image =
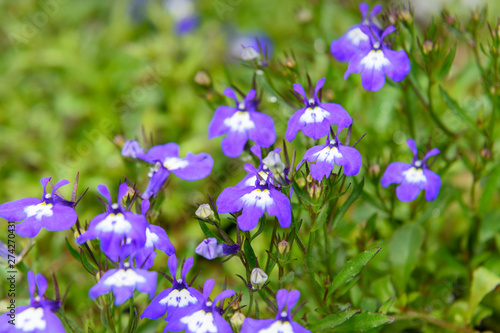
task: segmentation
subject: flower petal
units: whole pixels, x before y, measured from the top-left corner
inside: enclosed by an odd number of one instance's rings
[[[390,164],[389,165],[385,171],[381,179],[381,186],[386,187],[394,183],[399,184],[404,181],[404,177],[403,172],[411,168],[413,166],[411,165],[406,163],[398,162],[394,162]]]
[[[217,108],[208,128],[208,138],[211,139],[215,137],[219,136],[227,132],[229,128],[226,124],[225,120],[231,117],[237,110],[236,108],[227,106],[221,106]]]
[[[187,157],[181,160],[188,163],[184,165],[175,169],[170,170],[178,177],[185,180],[192,181],[199,180],[207,177],[211,173],[214,162],[212,158],[209,154],[205,153],[195,154],[188,152],[186,156]]]
[[[399,200],[405,202],[409,202],[415,200],[418,196],[420,192],[420,183],[412,183],[405,181],[403,181],[396,189],[396,193]]]
[[[432,171],[427,169],[423,169],[424,177],[425,176],[427,181],[425,183],[421,183],[421,188],[426,191],[425,192],[425,197],[427,201],[434,201],[439,193],[441,184],[441,180],[439,175]]]
[[[242,231],[247,231],[251,230],[255,228],[259,221],[260,217],[262,217],[265,211],[265,208],[259,205],[253,205],[251,206],[246,206],[244,207],[241,215],[237,217],[237,223],[239,227]]]
[[[24,198],[17,200],[13,201],[4,203],[0,205],[0,216],[8,221],[18,222],[26,218],[27,215],[24,209],[26,207],[39,204],[43,202],[43,200],[36,198]]]
[[[323,103],[319,106],[330,113],[329,120],[329,125],[338,125],[338,129],[337,132],[341,132],[343,128],[349,127],[352,123],[352,119],[348,112],[340,105],[335,103]]]
[[[146,188],[143,193],[142,196],[143,199],[148,199],[153,196],[157,194],[161,189],[165,183],[167,179],[170,174],[170,171],[162,166],[157,170],[157,171],[153,173]]]
[[[217,199],[216,204],[218,213],[234,213],[239,211],[245,206],[242,200],[239,199],[256,188],[253,186],[246,186],[244,187],[229,187],[223,190]]]
[[[267,213],[271,216],[277,217],[281,228],[286,228],[290,226],[292,217],[291,206],[290,200],[286,195],[275,189],[271,188],[270,190],[271,196],[273,200],[273,204],[272,204],[266,208]]]
[[[243,131],[230,130],[227,135],[222,141],[222,151],[226,156],[234,158],[240,156],[244,149],[244,147],[248,139],[248,135],[247,132]]]
[[[408,56],[404,50],[396,51],[391,50],[387,48],[384,48],[384,54],[385,58],[389,60],[390,64],[385,65],[384,68],[385,74],[394,81],[397,82],[401,81],[409,74],[411,66]]]
[[[259,145],[264,148],[271,146],[276,140],[276,133],[273,119],[268,115],[255,111],[249,112],[250,118],[254,122],[255,126],[247,132],[250,139],[254,141]]]
[[[307,108],[305,107],[296,111],[289,119],[285,135],[285,139],[290,142],[294,140],[299,130],[302,129],[303,125],[300,121],[300,119],[305,112]]]
[[[342,157],[335,158],[335,163],[343,166],[343,171],[346,176],[353,176],[359,173],[362,163],[362,159],[361,155],[358,150],[352,147],[347,146],[339,145],[339,151],[342,155]]]

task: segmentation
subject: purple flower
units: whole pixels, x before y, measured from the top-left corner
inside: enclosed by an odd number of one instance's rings
[[[322,88],[326,79],[324,77],[317,82],[315,89],[315,97],[308,99],[302,86],[297,83],[293,85],[294,90],[302,96],[305,106],[294,113],[289,120],[285,136],[286,140],[293,141],[298,131],[302,130],[303,134],[316,140],[327,135],[330,130],[330,126],[335,124],[339,126],[338,130],[339,132],[344,128],[352,124],[352,119],[344,108],[338,104],[334,103],[322,103],[318,97],[318,93]]]
[[[269,215],[277,217],[281,227],[286,228],[290,226],[291,222],[291,206],[290,201],[287,196],[279,191],[278,187],[274,186],[272,181],[269,177],[262,179],[258,171],[251,164],[247,164],[244,169],[254,174],[256,180],[253,185],[243,186],[240,184],[234,187],[229,187],[223,190],[217,199],[217,208],[219,213],[234,213],[243,210],[241,215],[237,219],[237,223],[240,229],[244,231],[252,230],[257,224],[260,218],[266,210]]]
[[[259,101],[255,99],[256,93],[255,89],[250,90],[244,100],[239,103],[234,91],[230,88],[226,88],[223,93],[229,97],[234,99],[237,107],[223,106],[218,107],[209,125],[209,139],[228,133],[222,141],[222,150],[224,154],[230,157],[237,157],[241,154],[248,139],[255,141],[259,146],[268,147],[272,145],[276,139],[276,134],[273,121],[271,117],[255,110]]]
[[[226,244],[219,244],[216,238],[207,238],[202,241],[195,249],[195,253],[209,260],[211,260],[218,257],[222,257],[234,254],[238,252],[240,248],[240,244],[234,244],[230,245]]]
[[[98,185],[97,190],[108,201],[107,212],[99,214],[91,220],[88,230],[77,238],[76,242],[80,245],[91,239],[99,238],[102,251],[112,260],[117,261],[124,258],[134,250],[141,248],[146,244],[146,228],[148,224],[146,218],[142,215],[136,214],[125,210],[121,203],[123,198],[128,193],[128,184],[122,183],[119,188],[118,198],[117,203],[113,203],[108,188],[104,185]],[[126,244],[122,244],[124,239],[127,239]]]
[[[169,321],[165,327],[164,332],[172,332],[185,331],[187,333],[233,333],[229,323],[224,320],[222,316],[222,308],[217,306],[218,302],[235,294],[234,290],[226,290],[222,292],[214,298],[213,302],[208,299],[214,286],[214,279],[208,279],[205,283],[203,289],[203,300],[195,307],[190,308],[184,311],[178,312],[174,315],[165,319]]]
[[[127,140],[124,145],[121,152],[122,156],[126,157],[137,158],[138,153],[139,154],[144,154],[144,152],[139,142],[135,140]]]
[[[426,161],[429,157],[439,154],[439,149],[435,148],[426,153],[423,160],[418,159],[418,152],[415,143],[413,139],[408,139],[407,143],[412,151],[414,156],[412,164],[398,162],[394,162],[389,165],[382,176],[381,181],[382,186],[385,187],[393,183],[400,184],[396,189],[396,193],[399,200],[407,202],[416,199],[421,190],[425,190],[425,197],[427,201],[435,200],[439,192],[441,184],[441,179],[436,173],[427,169]]]
[[[43,226],[46,230],[55,231],[66,230],[72,227],[75,223],[77,219],[77,214],[73,207],[74,203],[65,200],[56,194],[57,189],[69,183],[69,181],[64,179],[60,180],[53,188],[51,193],[47,193],[46,189],[51,177],[45,177],[40,180],[43,187],[43,195],[41,199],[35,198],[25,198],[10,202],[5,203],[0,205],[0,217],[10,221],[24,221],[14,226],[16,233],[23,237],[35,237],[40,231]]]
[[[11,313],[7,312],[0,316],[0,332],[8,333],[23,332],[29,332],[40,333],[44,332],[59,333],[66,332],[59,318],[53,313],[59,310],[61,305],[60,301],[49,300],[44,295],[47,288],[47,281],[43,275],[39,274],[35,275],[32,271],[29,271],[27,276],[28,278],[30,298],[30,306],[18,306],[15,310],[15,314],[11,315]],[[37,291],[37,296],[34,295]]]
[[[395,31],[394,26],[390,26],[383,31],[380,36],[374,36],[366,25],[361,25],[360,30],[370,37],[370,46],[362,49],[350,58],[348,68],[344,75],[346,81],[351,73],[361,73],[361,79],[363,87],[367,90],[373,91],[377,91],[381,89],[385,82],[385,75],[397,82],[401,81],[410,73],[410,62],[408,56],[404,50],[396,51],[389,49],[384,41],[385,37]]]
[[[182,179],[191,181],[203,179],[209,175],[212,169],[213,163],[212,157],[206,153],[202,153],[195,155],[188,152],[185,158],[179,158],[179,146],[175,143],[167,143],[167,144],[155,146],[149,149],[148,153],[138,153],[136,157],[154,165],[149,175],[150,179],[147,187],[142,196],[143,199],[148,199],[159,192],[166,181],[171,172]]]
[[[192,31],[198,26],[199,22],[199,18],[196,12],[195,5],[193,0],[165,0],[164,5],[165,9],[173,16],[175,23],[177,34],[181,35],[188,33]]]
[[[115,305],[121,304],[133,296],[133,293],[135,289],[139,290],[140,292],[149,294],[149,298],[153,297],[156,291],[157,275],[156,271],[151,272],[142,269],[132,268],[129,263],[120,264],[119,269],[112,269],[106,272],[100,279],[97,284],[92,287],[89,291],[89,298],[93,300],[100,296],[108,293],[112,290],[115,297]]]
[[[360,3],[359,8],[363,17],[361,24],[352,26],[343,36],[336,40],[332,41],[330,49],[332,54],[338,61],[345,62],[350,60],[350,58],[360,50],[366,49],[371,47],[369,35],[366,34],[359,28],[363,25],[369,27],[378,35],[380,34],[380,30],[378,22],[374,21],[375,16],[382,10],[382,6],[376,4],[368,16],[369,5],[365,3]]]
[[[293,290],[289,292],[285,289],[282,289],[277,292],[276,297],[278,308],[278,312],[275,319],[267,319],[259,320],[250,318],[246,318],[241,329],[241,333],[267,332],[272,333],[286,332],[289,333],[309,333],[311,332],[292,320],[291,310],[296,304],[300,296],[300,292],[296,290]],[[286,312],[284,309],[286,304]]]
[[[360,153],[354,148],[342,145],[339,139],[330,140],[329,135],[325,144],[315,146],[307,150],[303,158],[297,166],[297,171],[304,161],[312,162],[316,161],[316,163],[310,165],[311,176],[320,182],[325,177],[329,177],[336,164],[343,166],[343,171],[346,176],[352,176],[358,174],[360,170],[362,161]]]
[[[230,47],[229,54],[230,52],[230,57],[247,61],[257,60],[261,60],[261,54],[263,54],[266,59],[263,59],[262,66],[267,67],[267,59],[272,58],[273,50],[273,43],[271,38],[261,33],[256,33],[254,34],[241,34],[230,37],[228,43]]]
[[[186,276],[193,264],[193,258],[191,257],[186,260],[182,269],[181,279],[176,279],[177,273],[177,259],[175,255],[171,255],[168,260],[168,264],[170,272],[173,278],[173,284],[172,288],[165,289],[157,295],[145,309],[140,318],[147,318],[156,319],[162,316],[166,313],[168,318],[172,317],[176,312],[178,310],[182,310],[181,313],[203,301],[203,297],[201,293],[194,288],[190,287],[186,282]]]

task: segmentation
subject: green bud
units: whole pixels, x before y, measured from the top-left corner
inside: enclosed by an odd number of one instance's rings
[[[268,280],[268,276],[262,269],[258,268],[254,268],[251,273],[250,281],[254,290],[260,290]]]
[[[204,204],[200,205],[195,213],[196,216],[203,219],[214,220],[215,220],[215,216],[214,213],[209,204]]]
[[[230,317],[230,321],[231,327],[232,327],[234,332],[240,332],[242,326],[246,317],[240,312],[235,312],[231,318]]]

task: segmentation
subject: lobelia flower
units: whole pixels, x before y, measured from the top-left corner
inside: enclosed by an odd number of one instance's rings
[[[301,85],[297,83],[293,85],[293,89],[302,96],[305,106],[294,113],[289,120],[285,136],[286,140],[290,141],[294,140],[298,131],[301,130],[303,134],[316,140],[325,136],[329,133],[331,125],[339,125],[338,132],[352,124],[352,120],[350,116],[344,108],[338,104],[334,103],[322,103],[318,97],[318,93],[323,87],[326,78],[322,78],[317,83],[315,89],[314,98],[307,99],[306,93]]]
[[[177,312],[169,318],[167,315],[168,324],[165,327],[164,332],[175,332],[184,331],[187,333],[232,333],[231,325],[222,318],[222,308],[217,306],[218,302],[235,294],[234,290],[226,290],[217,295],[213,301],[208,300],[214,286],[214,279],[208,279],[205,283],[203,289],[203,300],[196,306],[181,312]]]
[[[359,3],[359,9],[362,14],[362,21],[360,24],[352,26],[345,34],[338,39],[332,41],[330,48],[332,54],[336,60],[343,62],[349,61],[351,57],[359,51],[370,47],[370,37],[361,30],[359,26],[363,25],[367,26],[378,35],[379,35],[381,31],[378,23],[374,20],[376,15],[382,10],[382,6],[378,5],[374,6],[368,16],[369,5],[365,3]]]
[[[202,241],[196,248],[195,253],[209,260],[211,260],[218,257],[222,257],[234,254],[238,252],[240,248],[240,244],[233,244],[231,245],[218,243],[217,238],[207,238]]]
[[[413,139],[408,139],[407,143],[414,155],[412,164],[398,162],[394,162],[389,165],[385,171],[381,179],[382,186],[386,187],[393,183],[400,184],[396,189],[396,193],[399,200],[407,202],[412,201],[417,198],[421,190],[425,190],[425,197],[427,201],[435,200],[440,190],[441,182],[440,176],[428,169],[426,163],[427,159],[439,153],[439,149],[435,148],[426,153],[422,160],[418,159],[418,152],[415,143]]]
[[[362,49],[350,58],[348,68],[344,75],[346,81],[351,73],[361,73],[362,86],[367,90],[373,91],[377,91],[381,89],[385,83],[385,75],[397,82],[401,81],[410,73],[410,62],[408,56],[404,50],[396,51],[390,50],[384,41],[385,37],[395,31],[395,26],[390,26],[383,31],[380,35],[373,35],[367,26],[361,24],[360,28],[370,39],[370,46]]]
[[[165,289],[157,295],[145,309],[141,316],[143,318],[157,319],[167,313],[167,318],[173,317],[177,310],[182,310],[181,313],[185,313],[185,310],[197,305],[201,302],[203,302],[203,297],[201,293],[187,284],[185,279],[187,274],[193,265],[193,258],[191,257],[186,260],[182,269],[181,278],[176,280],[177,272],[177,259],[175,255],[173,255],[168,258],[168,264],[170,272],[173,278],[173,283],[172,288]]]
[[[269,215],[277,217],[281,227],[286,228],[290,226],[291,222],[291,206],[290,201],[287,196],[279,191],[270,177],[263,179],[259,172],[250,164],[246,164],[245,170],[254,174],[256,180],[253,185],[243,186],[241,184],[234,187],[229,187],[223,190],[217,199],[216,204],[219,213],[235,213],[243,209],[242,214],[237,217],[237,223],[240,229],[244,231],[252,230],[257,224],[260,218],[266,210]]]
[[[181,179],[191,181],[203,179],[209,175],[212,169],[213,163],[212,157],[206,153],[202,153],[195,155],[188,152],[185,158],[179,158],[179,146],[175,143],[167,143],[167,144],[155,146],[149,149],[148,153],[137,153],[136,157],[154,165],[149,175],[150,179],[147,187],[142,196],[143,199],[148,199],[159,192],[166,181],[171,172]]]
[[[117,203],[112,203],[112,199],[107,187],[104,185],[97,185],[98,192],[108,201],[107,212],[99,214],[91,220],[88,230],[81,235],[76,240],[77,244],[81,245],[91,239],[99,238],[102,251],[112,260],[117,261],[127,256],[131,251],[144,247],[146,240],[146,229],[148,225],[146,218],[142,215],[133,213],[125,210],[121,203],[128,191],[128,184],[122,183],[119,188]],[[124,239],[127,240],[126,244],[122,244]]]
[[[47,281],[43,275],[39,274],[35,275],[31,270],[27,274],[29,286],[30,302],[30,306],[16,306],[14,314],[7,312],[0,316],[0,332],[7,333],[12,333],[27,332],[40,333],[44,332],[51,333],[59,333],[66,332],[60,320],[53,312],[57,312],[61,306],[60,300],[49,300],[44,295],[47,288]]]
[[[273,43],[271,38],[264,34],[258,32],[254,34],[244,34],[234,35],[229,38],[228,44],[230,47],[229,52],[229,56],[234,59],[240,59],[245,61],[262,60],[262,66],[267,67],[267,59],[271,58],[273,53]],[[263,54],[265,59],[260,59]]]
[[[115,297],[115,305],[121,304],[133,296],[134,289],[136,289],[143,293],[149,294],[150,300],[156,292],[157,274],[155,271],[150,272],[146,270],[131,267],[129,263],[120,263],[119,268],[109,270],[99,279],[98,283],[89,290],[89,299],[94,300],[99,296],[106,294],[112,291]]]
[[[259,320],[250,318],[246,318],[241,329],[241,333],[280,333],[284,332],[289,333],[309,333],[311,332],[292,320],[291,310],[296,304],[300,296],[300,292],[296,290],[293,290],[289,292],[285,289],[282,289],[277,292],[276,297],[278,308],[278,312],[275,319],[267,319]],[[284,309],[286,304],[286,312]]]
[[[251,89],[243,101],[239,102],[234,92],[231,88],[226,88],[223,93],[235,101],[237,107],[223,106],[218,107],[209,125],[209,139],[228,133],[226,137],[222,139],[222,151],[229,157],[237,157],[241,154],[248,139],[255,141],[259,146],[268,147],[272,145],[276,139],[276,134],[273,121],[271,117],[255,110],[259,101],[255,98],[257,92],[253,89]]]
[[[316,163],[310,165],[311,176],[316,180],[321,182],[324,177],[329,177],[336,164],[343,166],[343,171],[346,176],[353,176],[359,173],[361,166],[362,159],[360,153],[355,148],[347,146],[341,144],[337,133],[337,138],[330,140],[329,136],[328,136],[325,144],[315,146],[307,150],[302,159],[297,166],[297,171],[304,161],[312,162],[316,161]]]
[[[40,231],[42,227],[48,230],[53,231],[67,230],[73,226],[77,220],[77,213],[73,207],[74,202],[67,201],[56,194],[57,189],[69,183],[69,181],[65,179],[60,180],[53,188],[51,193],[47,193],[46,189],[51,177],[45,177],[40,180],[43,187],[43,195],[41,199],[35,198],[25,198],[1,204],[0,207],[0,217],[10,221],[23,221],[15,226],[15,232],[22,237],[35,237]]]
[[[137,158],[138,153],[139,154],[144,154],[144,152],[139,142],[135,140],[127,140],[124,145],[121,151],[122,156],[126,157]]]
[[[290,183],[287,176],[288,170],[282,161],[280,156],[281,148],[277,147],[269,153],[267,157],[263,159],[260,145],[255,145],[250,148],[250,150],[259,160],[259,167],[254,171],[248,173],[235,187],[254,186],[256,181],[260,178],[265,179],[271,178],[282,185],[286,185]],[[256,173],[258,173],[258,177]]]
[[[146,242],[144,247],[138,249],[133,255],[137,267],[144,269],[150,269],[153,265],[156,254],[155,249],[162,251],[169,256],[173,255],[175,253],[175,249],[170,240],[165,230],[158,226],[149,224],[146,229]],[[141,204],[141,213],[145,215],[150,205],[149,200],[143,200]],[[130,243],[132,239],[127,239],[125,243]]]
[[[196,12],[195,5],[193,0],[164,0],[163,4],[165,9],[173,16],[175,23],[177,34],[181,35],[188,33],[192,31],[198,26],[199,22],[199,18]]]

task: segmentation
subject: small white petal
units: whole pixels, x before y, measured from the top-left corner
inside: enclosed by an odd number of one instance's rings
[[[170,158],[166,158],[163,164],[163,166],[169,170],[175,170],[181,168],[185,168],[189,163],[187,160],[175,157],[168,157]]]
[[[173,289],[165,298],[161,299],[159,303],[163,305],[167,304],[168,306],[181,307],[185,307],[189,305],[195,304],[199,301],[194,297],[193,297],[187,289],[177,290],[179,289]]]
[[[372,69],[379,70],[383,67],[389,65],[390,65],[390,61],[385,57],[383,52],[380,50],[372,50],[362,59],[360,63],[364,65],[365,69]]]
[[[53,215],[53,213],[52,209],[53,205],[51,204],[47,204],[44,202],[41,203],[36,205],[31,205],[24,208],[24,212],[26,213],[27,217],[30,217],[35,216],[36,219],[40,221],[42,217],[49,217]]]
[[[153,247],[156,242],[158,242],[159,238],[155,233],[151,232],[149,228],[147,228],[146,231],[146,242],[145,247]]]
[[[187,325],[188,329],[192,332],[197,333],[217,333],[217,328],[214,324],[214,320],[212,312],[205,312],[204,310],[200,310],[188,316],[181,318],[181,322]]]
[[[331,147],[328,146],[323,149],[315,154],[313,155],[317,157],[317,161],[323,162],[334,163],[335,159],[341,158],[343,156],[336,147],[329,148]]]
[[[31,332],[37,330],[45,330],[46,326],[46,322],[44,318],[43,308],[36,308],[32,307],[18,314],[16,318],[16,324],[17,328],[25,332]]]
[[[347,33],[347,39],[349,39],[353,45],[358,46],[362,42],[367,41],[369,40],[369,36],[367,36],[360,28],[356,28],[351,30]]]
[[[132,228],[131,223],[127,221],[122,213],[115,214],[111,213],[103,220],[96,225],[96,230],[104,232],[112,232],[121,234],[125,234],[129,232]]]
[[[268,207],[274,203],[274,201],[271,197],[269,192],[270,191],[266,189],[264,190],[256,189],[251,192],[244,195],[241,199],[244,202],[245,206],[256,206],[264,209]]]
[[[284,321],[276,320],[272,325],[267,328],[259,330],[258,333],[294,333],[293,328],[289,321]]]
[[[299,119],[301,123],[307,123],[305,124],[315,123],[319,123],[321,122],[331,114],[327,111],[319,107],[315,107],[313,108],[307,108],[303,115]]]
[[[239,111],[235,113],[230,117],[225,119],[224,122],[225,125],[230,128],[231,131],[244,132],[254,128],[256,126],[255,125],[251,119],[249,113],[245,111]]]
[[[422,169],[418,169],[414,167],[411,168],[403,172],[403,175],[408,183],[426,183],[427,181]]]
[[[127,287],[134,286],[138,283],[143,283],[147,280],[142,276],[136,273],[134,270],[130,269],[125,270],[121,269],[114,274],[106,279],[103,284],[118,287],[129,286]]]

